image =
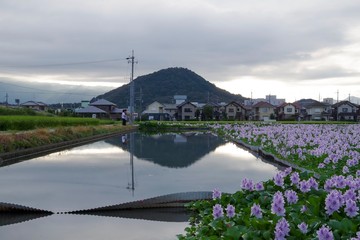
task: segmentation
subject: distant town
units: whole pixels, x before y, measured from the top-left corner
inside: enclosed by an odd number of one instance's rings
[[[257,99],[248,99],[243,102],[232,101],[230,102],[213,102],[201,103],[192,101],[185,95],[174,95],[172,103],[164,103],[155,101],[148,105],[144,109],[133,112],[134,118],[141,120],[176,120],[180,121],[187,120],[230,120],[271,121],[351,121],[360,122],[360,105],[351,102],[347,100],[337,101],[332,98],[324,98],[322,102],[312,99],[303,99],[291,103],[285,102],[285,99],[280,99],[275,95],[266,95],[265,98]],[[70,115],[84,117],[98,118],[120,120],[121,116],[122,110],[130,107],[119,106],[105,99],[99,99],[92,101],[84,101],[74,104],[55,104],[49,105],[43,102],[29,101],[22,103],[18,101],[12,105],[6,103],[0,103],[0,106],[13,107],[13,108],[22,107],[32,109],[38,111],[45,111],[61,115]]]

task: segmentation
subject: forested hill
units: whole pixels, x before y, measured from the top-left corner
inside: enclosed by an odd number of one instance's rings
[[[155,101],[162,103],[174,103],[173,95],[186,95],[189,101],[203,103],[212,102],[229,102],[234,100],[241,102],[245,99],[240,95],[236,95],[217,87],[192,71],[184,68],[168,68],[146,75],[137,77],[134,81],[135,87],[135,103],[136,109],[139,109],[141,105],[143,110],[146,106]],[[126,84],[97,97],[97,99],[103,98],[116,104],[120,107],[125,107],[129,106],[130,84]],[[142,103],[140,104],[140,99],[142,99]]]

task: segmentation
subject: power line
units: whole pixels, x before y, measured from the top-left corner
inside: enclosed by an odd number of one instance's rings
[[[27,68],[46,67],[50,67],[65,66],[80,65],[93,64],[107,62],[125,61],[128,59],[108,59],[104,60],[91,61],[77,62],[64,63],[52,64],[48,64],[30,65],[13,65],[1,66],[0,64],[0,68]]]

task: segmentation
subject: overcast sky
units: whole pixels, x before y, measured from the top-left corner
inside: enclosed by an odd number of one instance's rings
[[[135,77],[170,67],[186,67],[223,89],[248,97],[260,98],[270,93],[291,102],[304,98],[320,99],[327,97],[336,98],[339,90],[339,99],[344,99],[350,95],[360,97],[360,0],[300,0],[296,1],[280,0],[146,0],[60,0],[0,0],[0,102],[4,101],[7,92],[11,103],[16,98],[21,98],[21,103],[28,100],[47,101],[64,101],[88,99],[129,82],[130,66],[126,60],[133,49],[138,63],[135,68]],[[53,94],[44,94],[44,89]]]

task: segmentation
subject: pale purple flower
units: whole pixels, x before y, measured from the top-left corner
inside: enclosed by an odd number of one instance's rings
[[[360,177],[360,170],[357,170],[356,172],[356,176],[359,177]]]
[[[263,182],[259,182],[255,184],[255,190],[260,191],[264,190],[264,187]]]
[[[221,198],[222,192],[221,194],[221,190],[220,192],[217,188],[215,188],[212,193],[212,197],[214,200],[217,199]]]
[[[228,203],[226,210],[227,215],[230,219],[231,218],[235,216],[235,207],[233,205],[229,204]]]
[[[358,231],[356,237],[355,238],[351,238],[351,240],[360,240],[360,231]]]
[[[345,174],[349,173],[349,169],[348,166],[344,166],[342,170],[343,174]]]
[[[357,199],[357,196],[355,191],[352,189],[348,189],[343,195],[344,202],[345,201],[349,199],[353,200],[354,201],[358,200]]]
[[[307,208],[304,204],[300,210],[302,214],[303,213],[307,211]]]
[[[325,206],[326,212],[328,215],[332,215],[333,213],[334,212],[339,210],[342,205],[342,195],[340,191],[336,190],[331,190],[329,194],[327,196],[325,200]]]
[[[319,163],[318,166],[319,169],[325,168],[325,164],[323,163]]]
[[[284,177],[288,175],[292,172],[292,168],[290,167],[287,168],[283,171]]]
[[[304,180],[303,180],[299,182],[299,188],[302,193],[305,193],[310,191],[311,189],[308,181]]]
[[[252,207],[251,208],[251,216],[255,216],[257,218],[262,218],[262,211],[259,204],[254,203]]]
[[[359,208],[357,206],[356,202],[350,199],[348,199],[347,201],[346,199],[345,205],[345,209],[344,209],[347,216],[352,218],[353,217],[357,216],[359,213],[358,214]]]
[[[298,197],[296,192],[292,190],[286,190],[284,195],[285,195],[286,198],[288,203],[291,204],[293,204],[297,202],[298,201]]]
[[[300,230],[303,234],[306,234],[308,231],[308,226],[305,222],[301,222],[303,223],[297,225]]]
[[[221,205],[219,204],[215,204],[213,207],[213,215],[214,219],[216,219],[222,217],[223,217],[223,209]]]
[[[299,173],[298,172],[294,172],[290,175],[290,179],[293,185],[297,185],[300,181]]]
[[[249,191],[253,190],[254,186],[254,184],[252,180],[250,179],[244,178],[242,181],[242,189],[247,190],[251,190]]]
[[[317,236],[319,240],[332,240],[334,239],[333,234],[329,227],[328,227],[325,225],[324,225],[316,232],[317,234]]]
[[[312,187],[313,189],[318,190],[318,183],[315,178],[311,177],[308,179],[308,183],[311,189]]]
[[[285,203],[283,195],[280,191],[278,191],[274,194],[273,199],[271,206],[271,212],[279,216],[284,216],[285,214],[285,210],[284,205]]]
[[[282,172],[280,172],[276,174],[274,178],[274,184],[278,186],[283,187],[284,183],[284,177]]]
[[[289,224],[284,217],[277,222],[277,223],[275,227],[275,239],[278,240],[285,240],[287,235],[288,236],[289,236],[290,228]]]
[[[341,189],[346,187],[347,186],[345,177],[341,175],[339,176],[334,176],[334,182],[336,187]]]

